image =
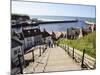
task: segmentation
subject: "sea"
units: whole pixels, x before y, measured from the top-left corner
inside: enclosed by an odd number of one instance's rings
[[[54,31],[55,32],[63,32],[67,30],[67,28],[72,28],[70,27],[78,28],[82,28],[83,26],[83,28],[87,26],[85,22],[86,21],[88,21],[96,23],[96,18],[83,17],[79,17],[65,16],[45,16],[38,15],[34,15],[30,16],[31,19],[35,19],[44,20],[71,20],[76,19],[79,21],[77,22],[63,23],[59,23],[45,24],[40,24],[39,26],[42,32],[45,27],[46,31],[50,32]]]

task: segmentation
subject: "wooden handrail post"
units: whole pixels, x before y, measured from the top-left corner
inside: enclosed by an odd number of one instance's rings
[[[18,54],[18,58],[20,70],[20,73],[23,74],[23,68],[21,62],[21,58],[20,60],[21,55]]]
[[[66,50],[66,44],[65,46],[65,52]]]
[[[33,61],[34,63],[34,50],[32,50],[32,55]]]
[[[74,58],[74,46],[73,48],[73,60]]]
[[[43,49],[42,53],[44,53],[44,45],[43,48],[41,49]]]
[[[40,54],[39,52],[40,55],[38,56],[41,56],[41,46],[40,45],[39,50]]]
[[[96,60],[93,66],[93,69],[97,68],[96,67]]]
[[[45,51],[43,52],[45,52],[47,48],[47,44],[45,47]]]
[[[82,59],[81,68],[84,68],[84,60],[85,54],[85,50],[84,48],[83,53]]]
[[[68,47],[67,51],[68,49],[68,55],[69,53],[69,45]]]

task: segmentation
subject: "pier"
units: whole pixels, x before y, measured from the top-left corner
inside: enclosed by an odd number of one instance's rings
[[[78,20],[74,19],[76,20],[62,20],[56,21],[58,20],[52,21],[42,21],[38,23],[40,24],[44,24],[57,23],[67,23],[78,22]]]
[[[58,23],[67,23],[78,22],[78,20],[76,19],[74,20],[56,20],[52,21],[54,20],[48,21],[42,21],[31,23],[33,22],[29,23],[27,22],[17,23],[13,25],[10,26],[13,28],[19,27],[32,26],[38,26],[40,24],[45,24]]]

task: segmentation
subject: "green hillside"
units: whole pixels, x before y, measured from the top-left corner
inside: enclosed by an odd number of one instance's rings
[[[91,33],[86,36],[79,39],[73,40],[69,40],[61,39],[57,41],[59,44],[66,44],[77,49],[81,51],[84,49],[85,49],[87,54],[94,58],[96,57],[96,32],[95,31]]]

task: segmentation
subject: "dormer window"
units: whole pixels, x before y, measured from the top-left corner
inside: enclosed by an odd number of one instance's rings
[[[27,32],[30,34],[30,31]]]
[[[36,32],[36,30],[33,31]]]

